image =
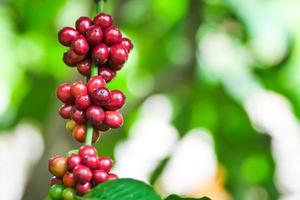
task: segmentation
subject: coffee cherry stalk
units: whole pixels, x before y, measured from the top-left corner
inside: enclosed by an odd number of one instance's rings
[[[113,129],[120,128],[123,124],[123,116],[119,110],[124,106],[126,97],[124,93],[120,90],[112,90],[108,89],[107,84],[113,80],[117,75],[118,71],[121,70],[128,58],[128,55],[133,48],[133,45],[130,39],[124,37],[119,29],[114,24],[113,16],[102,12],[98,13],[103,5],[103,0],[95,0],[98,14],[92,19],[85,16],[79,17],[75,23],[75,28],[71,27],[64,27],[58,33],[58,41],[69,49],[63,54],[63,60],[66,65],[72,68],[77,68],[77,71],[86,78],[86,82],[78,81],[72,84],[66,83],[60,84],[56,91],[57,97],[63,104],[59,110],[59,114],[62,118],[67,119],[66,128],[71,132],[74,139],[79,142],[85,144],[79,150],[73,151],[67,156],[56,155],[49,159],[48,166],[49,171],[53,176],[50,181],[51,187],[49,191],[49,198],[55,200],[63,199],[68,200],[74,199],[75,195],[84,195],[95,186],[104,182],[118,178],[118,176],[110,172],[113,166],[113,161],[108,157],[99,157],[96,148],[91,145],[100,139],[100,132],[105,132]]]

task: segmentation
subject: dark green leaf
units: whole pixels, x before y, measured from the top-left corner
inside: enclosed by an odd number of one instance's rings
[[[176,195],[172,195],[168,196],[165,200],[210,200],[210,199],[206,197],[200,198],[186,198],[180,197]]]

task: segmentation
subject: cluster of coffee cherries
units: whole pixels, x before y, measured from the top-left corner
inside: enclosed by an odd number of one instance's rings
[[[114,90],[110,91],[106,86],[105,80],[99,75],[93,77],[86,83],[80,81],[76,82],[71,85],[66,83],[61,84],[58,88],[56,92],[57,98],[65,104],[60,108],[59,113],[64,119],[71,119],[77,124],[86,124],[88,120],[93,126],[95,131],[106,131],[112,128],[118,128],[122,126],[123,122],[123,116],[118,110],[124,106],[125,102],[125,95],[119,90]]]
[[[50,189],[49,194],[52,199],[59,200],[61,199],[66,200],[73,200],[76,194],[83,195],[93,187],[109,180],[118,179],[117,175],[109,172],[113,166],[113,161],[108,157],[98,157],[97,151],[94,147],[89,145],[86,145],[81,147],[77,153],[73,153],[67,158],[63,156],[54,156],[49,160],[48,165],[49,172],[54,176],[51,179],[51,183],[52,187]]]
[[[108,82],[113,79],[117,71],[121,69],[128,58],[128,54],[133,49],[133,45],[130,39],[123,37],[119,29],[113,25],[113,20],[112,16],[104,13],[101,13],[95,16],[93,20],[88,17],[81,17],[75,22],[76,29],[69,27],[65,27],[60,30],[58,34],[58,38],[61,44],[70,48],[64,53],[63,59],[66,65],[73,67],[77,67],[77,69],[83,76],[90,76],[91,66],[93,62],[99,65],[99,74]]]

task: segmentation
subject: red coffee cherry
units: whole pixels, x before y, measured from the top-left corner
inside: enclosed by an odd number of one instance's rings
[[[78,63],[77,64],[77,68],[78,72],[84,76],[89,76],[90,74],[92,62],[90,59],[86,59]]]
[[[76,190],[79,195],[83,195],[88,192],[88,191],[92,189],[92,184],[89,182],[84,183],[86,184],[76,184]]]
[[[93,171],[93,178],[94,182],[96,185],[104,182],[108,180],[109,176],[108,173],[103,170],[99,169],[101,170],[97,170]]]
[[[57,177],[61,177],[66,173],[67,169],[67,165],[66,158],[62,156],[55,156],[51,158],[50,158],[48,162],[48,169],[51,174]]]
[[[71,86],[71,95],[72,93],[73,97],[77,98],[75,97],[85,95],[89,94],[87,92],[87,88],[86,84],[81,81],[80,81],[73,83]]]
[[[90,145],[87,145],[80,147],[78,154],[79,156],[80,154],[81,158],[84,158],[86,156],[97,156],[97,151],[95,147]]]
[[[89,96],[90,95],[79,95],[81,96],[77,96],[75,101],[75,105],[77,109],[81,110],[85,110],[87,108],[91,105],[91,100]]]
[[[91,26],[87,31],[86,34],[86,38],[89,43],[89,44],[93,46],[98,44],[102,41],[103,37],[103,33],[101,27],[97,25],[95,25]]]
[[[118,176],[117,175],[113,173],[109,173],[108,176],[108,180],[113,180],[118,179]]]
[[[70,60],[72,63],[77,63],[81,61],[85,58],[85,55],[81,55],[76,53],[74,50],[70,49],[67,51],[67,56]]]
[[[130,39],[126,38],[122,38],[121,43],[120,43],[128,52],[128,53],[133,49],[133,45]]]
[[[76,66],[76,63],[72,61],[70,57],[68,56],[68,52],[65,52],[63,55],[63,60],[66,65],[70,67],[72,67]]]
[[[76,24],[76,28],[79,33],[84,34],[85,34],[89,27],[91,27],[93,23],[91,19],[88,17],[83,16],[78,19],[77,20],[75,24]]]
[[[71,156],[67,158],[67,167],[70,172],[73,171],[73,170],[76,166],[81,164],[81,157],[79,155],[73,154]]]
[[[93,175],[91,170],[87,167],[83,165],[79,165],[75,167],[73,171],[74,177],[77,183],[83,184],[91,181]]]
[[[105,107],[106,109],[111,110],[117,110],[121,108],[122,108],[125,103],[126,98],[124,94],[119,90],[112,90],[110,93],[110,101]]]
[[[110,128],[107,124],[103,123],[99,124],[96,126],[96,129],[100,131],[105,132],[109,130],[110,130]]]
[[[66,83],[62,83],[61,86],[60,84],[56,91],[56,95],[59,100],[66,104],[73,104],[74,100],[74,98],[71,93],[71,85]]]
[[[58,184],[61,184],[62,182],[62,180],[61,179],[56,177],[57,176],[53,176],[52,178],[51,176],[50,182],[50,186]]]
[[[103,170],[108,173],[112,168],[113,166],[113,162],[111,158],[107,157],[101,157],[98,159],[100,164],[100,169]]]
[[[110,26],[110,27],[105,29],[104,34],[104,41],[107,45],[111,46],[110,45],[116,44],[121,42],[122,38],[122,34],[119,29],[114,26]]]
[[[96,76],[92,77],[88,82],[87,85],[87,89],[89,94],[92,94],[93,91],[99,88],[102,88],[106,86],[106,83],[104,79],[100,76]]]
[[[72,105],[68,105],[64,104],[65,105],[62,105],[59,111],[60,116],[65,119],[70,119],[71,117]]]
[[[79,36],[80,35],[74,28],[70,27],[65,27],[61,29],[58,33],[58,39],[61,44],[65,46],[70,46],[73,40]]]
[[[113,70],[107,67],[100,67],[98,71],[98,73],[106,82],[107,83],[111,81],[116,75],[116,72]]]
[[[94,125],[101,124],[105,118],[105,114],[104,110],[101,107],[94,105],[90,106],[86,111],[86,116],[89,121]]]
[[[85,55],[87,54],[89,50],[89,46],[88,42],[84,36],[81,35],[77,37],[72,41],[71,47],[76,53],[81,55]]]
[[[86,121],[86,116],[84,111],[80,110],[77,109],[76,106],[73,106],[71,112],[71,119],[75,121],[78,124],[84,124]]]
[[[63,177],[63,182],[65,186],[70,187],[74,187],[75,185],[75,177],[73,173],[67,172]]]
[[[92,57],[95,62],[101,65],[105,63],[108,59],[109,55],[109,51],[108,46],[102,43],[97,45],[93,48],[92,55]]]
[[[111,95],[110,91],[106,88],[102,87],[104,88],[99,88],[93,91],[91,95],[91,97],[94,103],[100,106],[104,106],[109,104],[111,100]]]
[[[112,16],[105,13],[101,13],[99,14],[96,16],[95,16],[93,20],[94,24],[101,26],[102,28],[106,28],[110,27],[113,23],[113,19]]]
[[[83,164],[88,167],[92,170],[94,170],[99,169],[100,165],[100,163],[97,157],[98,156],[85,156],[83,159]]]
[[[128,53],[127,51],[122,45],[118,44],[117,45],[113,45],[110,50],[109,61],[109,63],[113,69],[118,70],[122,68],[123,64],[127,61],[128,57]]]
[[[105,114],[105,118],[104,120],[105,124],[106,124],[112,128],[120,128],[123,124],[123,117],[121,113],[117,111],[106,111]]]

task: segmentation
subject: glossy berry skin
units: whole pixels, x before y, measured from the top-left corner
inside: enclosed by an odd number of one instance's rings
[[[106,83],[104,79],[100,76],[96,76],[92,77],[88,82],[87,85],[87,89],[89,94],[92,94],[93,91],[99,88],[102,88],[106,86]]]
[[[94,170],[99,169],[100,165],[100,163],[97,157],[95,156],[85,156],[83,159],[83,164],[92,170]]]
[[[85,145],[85,146],[80,147],[78,154],[80,156],[82,157],[80,158],[84,158],[86,156],[97,156],[97,151],[95,147],[89,145]]]
[[[122,34],[119,29],[114,26],[110,26],[110,27],[105,29],[104,34],[104,42],[108,45],[110,46],[114,44],[120,43],[122,39]]]
[[[105,121],[104,119],[105,125],[106,123],[109,127],[114,128],[120,128],[123,124],[123,117],[121,113],[117,111],[106,111],[105,114]]]
[[[111,110],[117,110],[121,108],[122,108],[125,103],[126,98],[124,94],[119,90],[112,90],[110,94],[111,94],[111,98],[109,103],[105,106],[106,109]]]
[[[91,189],[92,189],[92,184],[89,182],[84,183],[86,184],[77,184],[76,186],[76,190],[79,195],[82,195],[86,193]]]
[[[66,83],[62,83],[57,89],[56,91],[56,95],[59,100],[66,104],[72,104],[74,101],[75,100],[71,93],[71,85]]]
[[[108,46],[102,43],[97,45],[93,48],[92,55],[92,59],[97,63],[101,65],[103,64],[108,60],[109,56],[109,51]]]
[[[113,163],[112,159],[111,159],[108,157],[102,157],[98,158],[100,165],[100,169],[103,170],[108,173],[112,168],[113,167]]]
[[[73,138],[77,141],[81,143],[83,143],[85,141],[86,135],[86,125],[84,124],[77,124],[73,129],[72,134]]]
[[[67,188],[63,190],[62,197],[63,200],[74,200],[76,193],[76,191],[72,188]]]
[[[92,177],[92,171],[87,167],[83,165],[79,165],[75,167],[73,171],[74,176],[77,183],[83,184],[88,182],[91,181]]]
[[[76,63],[72,61],[68,54],[68,52],[65,52],[63,55],[63,60],[66,65],[70,67],[72,67],[76,66]]]
[[[70,119],[71,117],[72,105],[68,105],[64,104],[65,105],[62,105],[59,111],[60,116],[65,119]]]
[[[86,55],[88,52],[90,47],[89,46],[88,42],[84,36],[81,35],[77,37],[72,41],[71,47],[77,54],[82,55]]]
[[[61,184],[57,184],[52,186],[51,187],[49,191],[49,194],[52,199],[56,200],[60,200],[62,198],[62,194],[65,187]]]
[[[55,156],[50,159],[49,158],[48,165],[48,169],[51,174],[57,177],[61,177],[66,173],[67,169],[67,165],[66,158],[62,156]]]
[[[103,123],[101,124],[99,124],[96,126],[97,130],[104,132],[108,131],[109,129],[110,131],[110,128],[107,124]]]
[[[117,70],[121,69],[123,64],[127,61],[128,57],[128,53],[126,49],[121,45],[117,44],[118,45],[113,45],[110,50],[109,61],[110,65],[113,69]]]
[[[98,25],[105,29],[106,28],[110,27],[113,23],[113,19],[112,16],[105,13],[101,13],[99,14],[96,16],[95,16],[93,20],[94,24]]]
[[[93,23],[91,19],[88,17],[83,16],[78,19],[77,20],[75,24],[76,25],[76,29],[79,33],[84,34],[85,34],[87,30],[91,27]]]
[[[91,100],[89,96],[90,95],[79,95],[81,96],[77,96],[75,102],[76,108],[80,110],[84,110],[90,106],[91,104]]]
[[[78,72],[84,76],[89,76],[90,74],[92,62],[90,59],[84,59],[84,60],[78,63],[77,64],[77,68]]]
[[[87,40],[91,46],[94,46],[98,44],[102,41],[103,37],[103,33],[101,27],[97,25],[95,25],[91,26],[87,31],[86,34],[86,38]]]
[[[68,57],[72,63],[77,63],[81,61],[85,58],[85,55],[81,55],[77,54],[74,50],[70,49],[67,51]]]
[[[77,166],[81,164],[82,160],[80,156],[75,154],[73,154],[67,158],[67,168],[70,172],[74,170],[73,169]]]
[[[107,67],[101,67],[100,69],[99,67],[98,73],[106,82],[107,83],[109,82],[116,76],[116,72],[113,70]]]
[[[65,46],[70,46],[73,40],[76,38],[80,35],[74,28],[70,27],[65,27],[61,29],[58,33],[58,38],[60,43]]]
[[[118,176],[117,175],[113,173],[109,173],[108,176],[108,180],[113,180],[118,179]]]
[[[133,45],[130,39],[126,38],[122,38],[121,43],[120,43],[128,52],[128,53],[133,49]]]
[[[109,104],[111,100],[111,95],[110,91],[106,88],[102,87],[104,88],[99,88],[93,91],[91,95],[92,99],[94,103],[100,106],[104,106]]]
[[[86,116],[84,111],[80,110],[77,109],[76,106],[73,106],[71,112],[71,119],[75,121],[78,124],[82,124],[86,122]]]
[[[61,179],[54,176],[52,178],[51,176],[50,183],[51,187],[52,185],[61,184],[62,182],[62,180]]]
[[[75,185],[75,178],[73,173],[67,172],[63,177],[63,182],[65,186],[70,187],[74,187]]]
[[[101,124],[105,118],[105,114],[104,110],[101,107],[94,105],[90,106],[86,111],[86,116],[89,121],[94,125]]]
[[[73,83],[71,86],[71,94],[74,95],[72,96],[76,98],[78,96],[87,95],[87,88],[86,84],[81,81],[80,81]]]
[[[101,170],[97,170],[93,171],[93,178],[94,182],[96,185],[104,182],[108,180],[109,176],[107,172],[103,170],[99,169]]]

